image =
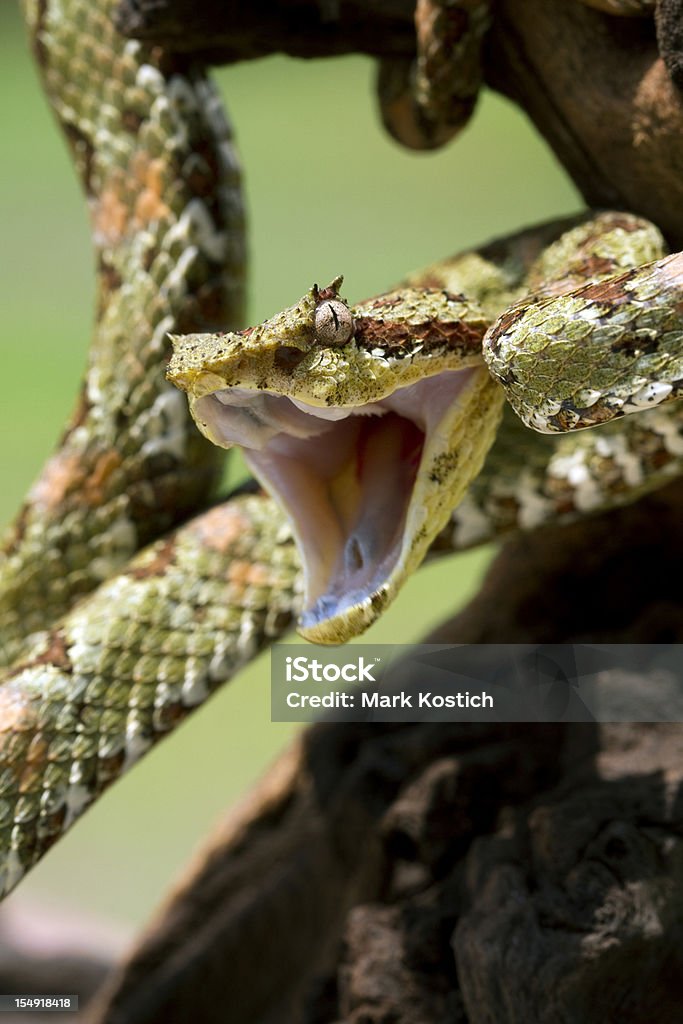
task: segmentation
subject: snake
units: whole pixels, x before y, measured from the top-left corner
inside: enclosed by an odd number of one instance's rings
[[[416,150],[431,150],[442,146],[462,131],[474,113],[482,82],[483,51],[493,15],[492,0],[416,0],[414,15],[416,53],[414,58],[393,57],[380,60],[377,88],[381,118],[384,126],[391,136],[404,147]],[[645,18],[655,13],[656,0],[574,0],[609,15],[633,18]]]
[[[422,560],[481,470],[496,436],[505,399],[528,426],[547,433],[574,430],[611,422],[632,412],[664,407],[683,393],[683,254],[664,255],[661,235],[646,222],[621,214],[602,214],[560,235],[528,268],[525,285],[532,293],[507,306],[497,317],[492,293],[475,300],[476,286],[463,279],[465,262],[452,261],[380,296],[352,305],[340,298],[340,278],[324,289],[314,285],[298,302],[254,329],[177,337],[167,376],[188,394],[192,414],[201,431],[217,446],[241,445],[251,470],[289,515],[302,559],[304,592],[299,631],[312,642],[337,644],[356,636],[378,617]]]
[[[120,36],[114,27],[115,0],[23,0],[29,35],[48,99],[62,127],[90,208],[98,287],[95,327],[84,383],[70,424],[5,537],[0,564],[0,635],[4,660],[0,690],[0,892],[7,893],[103,791],[232,675],[301,617],[302,627],[324,640],[345,638],[379,615],[423,557],[634,500],[682,471],[683,429],[678,376],[667,376],[661,358],[677,334],[679,262],[666,253],[656,228],[627,213],[602,213],[540,226],[431,265],[382,295],[350,306],[341,296],[341,280],[309,289],[300,301],[256,328],[243,331],[244,229],[239,166],[224,110],[203,68],[188,59]],[[577,334],[590,318],[599,329],[595,341],[620,358],[614,394],[590,373],[595,352],[575,361],[589,374],[530,411],[566,433],[552,438],[523,427],[506,396],[523,412],[525,388],[513,389],[531,371],[520,338],[529,334],[538,354],[547,347],[564,304],[572,307]],[[282,424],[302,452],[312,440],[318,469],[341,479],[337,553],[316,563],[292,504],[284,511],[257,453]],[[265,485],[247,484],[225,499],[218,485],[225,443],[246,446]],[[235,416],[239,432],[206,441],[192,423],[213,434],[206,402]],[[579,421],[593,407],[600,428],[576,431]],[[626,395],[624,367],[636,366],[637,385]],[[338,459],[329,442],[339,429],[346,438]],[[344,572],[353,581],[351,601],[344,595]],[[171,335],[177,339],[166,380]]]

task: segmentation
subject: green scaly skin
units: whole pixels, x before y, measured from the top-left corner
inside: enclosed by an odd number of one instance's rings
[[[97,796],[225,680],[288,627],[301,607],[301,570],[292,533],[280,508],[264,494],[239,495],[203,514],[139,554],[127,567],[53,626],[31,639],[22,658],[6,675],[0,698],[4,702],[0,722],[0,887],[8,891]],[[502,431],[482,472],[434,544],[435,553],[465,547],[503,531],[554,520],[558,514],[574,517],[630,498],[618,467],[640,457],[623,438],[599,504],[583,509],[565,472],[563,487],[554,495],[547,471],[559,447],[553,439],[525,432],[523,489],[519,488],[519,451],[510,459],[522,429],[513,434]],[[431,267],[410,277],[412,288],[426,281],[432,290],[439,282],[466,285],[491,317],[524,290],[524,279],[542,248],[563,232],[567,222],[540,227]],[[681,406],[673,405],[630,418],[639,427],[650,462],[641,459],[647,487],[655,487],[683,468],[683,422],[661,436],[645,425],[656,415],[668,417]],[[596,441],[612,428],[579,434],[593,443],[591,458],[578,457],[573,468],[590,470],[596,458],[607,464]],[[531,501],[543,494],[548,489],[538,522],[524,523]],[[472,537],[489,511],[488,534]],[[677,439],[679,456],[666,453]],[[567,436],[559,444],[580,439]]]
[[[379,105],[384,126],[397,142],[409,149],[428,150],[443,146],[466,126],[475,108],[482,80],[481,53],[486,34],[496,11],[490,0],[416,0],[414,14],[416,53],[413,60],[400,57],[385,58],[380,63],[377,85]],[[655,13],[656,0],[576,0],[610,15],[621,17],[650,17]]]
[[[488,375],[480,353],[488,321],[476,302],[443,289],[401,288],[350,307],[339,297],[339,279],[326,289],[311,288],[297,303],[256,328],[240,332],[178,337],[167,376],[188,393],[192,414],[203,433],[216,444],[228,447],[244,438],[244,452],[252,472],[289,513],[303,560],[305,597],[299,632],[313,642],[340,644],[365,630],[383,611],[422,560],[433,539],[482,467],[498,426],[505,394]]]
[[[32,636],[20,661],[5,673],[0,693],[0,893],[7,893],[105,788],[289,625],[299,601],[299,564],[288,526],[268,499],[255,495],[237,498],[206,513],[139,554],[126,569],[69,612],[55,627]]]
[[[137,549],[209,502],[222,469],[223,457],[196,433],[183,401],[163,378],[169,352],[168,331],[206,328],[242,321],[244,300],[244,225],[239,168],[221,101],[201,70],[118,36],[113,26],[115,0],[25,0],[24,8],[32,45],[47,96],[66,135],[90,208],[97,275],[97,314],[85,381],[72,421],[6,536],[0,561],[0,653],[6,664],[19,655],[21,668],[8,671],[3,692],[0,810],[2,891],[9,889],[75,816],[149,741],[170,727],[157,701],[153,715],[142,692],[158,659],[149,660],[142,628],[148,609],[171,599],[148,569],[145,590],[122,591],[114,614],[103,615],[102,593],[82,614],[95,616],[89,636],[99,635],[99,659],[83,640],[82,619],[65,620],[44,634],[76,602],[126,565]],[[139,726],[127,725],[129,736],[140,733],[132,748],[121,732],[119,680],[123,680],[129,713],[139,701]],[[232,630],[244,629],[251,613],[233,600]],[[148,556],[154,564],[174,565],[166,540]],[[241,635],[231,649],[236,664],[251,646]],[[224,597],[229,583],[213,558],[213,570]],[[182,663],[189,669],[192,658],[187,647]],[[156,684],[174,689],[170,676]]]
[[[284,514],[263,494],[240,495],[206,512],[144,550],[116,572],[133,549],[209,494],[216,454],[184,429],[189,420],[162,381],[163,335],[170,317],[169,330],[224,327],[239,319],[242,278],[241,216],[234,168],[223,145],[224,160],[183,158],[189,180],[179,186],[176,169],[166,174],[166,133],[178,127],[157,90],[165,79],[146,71],[134,87],[144,50],[115,37],[108,16],[114,3],[26,3],[27,14],[49,96],[67,127],[77,165],[88,182],[101,264],[100,307],[84,402],[57,455],[35,489],[11,537],[0,577],[3,638],[8,649],[23,646],[20,659],[2,677],[0,728],[0,889],[7,892],[103,790],[239,667],[286,628],[301,605],[300,565]],[[629,419],[620,433],[609,426],[580,436],[596,442],[577,452],[571,472],[556,468],[559,498],[548,485],[548,467],[565,442],[526,434],[524,493],[545,499],[536,521],[586,513],[629,498],[682,470],[683,435],[678,402]],[[527,232],[412,275],[410,285],[467,292],[491,321],[525,294],[524,280],[541,251],[568,227],[556,224]],[[471,509],[488,521],[488,533],[527,526],[527,507],[514,486],[516,473],[506,453],[507,429],[495,444],[482,473],[436,542],[440,550],[473,544]],[[181,227],[187,183],[192,181],[227,232],[228,271],[200,250],[186,257],[183,238],[193,250],[196,221]],[[611,471],[598,503],[573,499],[575,477],[598,480],[599,463]],[[213,95],[200,86],[207,108],[196,123],[210,124],[209,138],[225,141]],[[163,163],[145,177],[134,155],[140,138]],[[124,80],[132,91],[126,108],[110,102]],[[111,579],[69,611],[72,602],[112,570]],[[229,174],[224,185],[206,176],[206,164]],[[624,486],[636,463],[643,479],[635,489]],[[71,73],[83,81],[85,53],[89,53],[86,90],[72,84]],[[137,184],[131,191],[123,185],[134,164]],[[614,436],[611,456],[596,439]],[[108,129],[94,134],[92,125],[102,116]],[[543,286],[531,271],[532,291]],[[179,418],[162,414],[171,405]]]
[[[594,281],[567,294],[525,302],[503,314],[487,335],[484,352],[490,372],[505,388],[510,404],[529,427],[546,433],[559,432],[596,425],[679,398],[683,392],[683,252],[647,262],[618,276],[596,277]]]
[[[632,499],[676,473],[681,453],[680,409],[654,409],[634,426],[550,447],[514,439],[520,452],[513,457],[505,430],[492,460],[501,472],[479,471],[498,424],[497,392],[475,367],[486,360],[516,410],[527,395],[536,398],[531,426],[548,428],[541,397],[555,388],[567,388],[570,395],[596,389],[585,415],[596,414],[596,423],[676,397],[683,349],[681,283],[665,270],[683,257],[662,257],[663,240],[654,225],[627,214],[604,213],[564,233],[536,256],[527,235],[432,267],[384,295],[350,306],[339,297],[337,282],[322,292],[316,287],[289,308],[259,326],[241,332],[186,336],[176,340],[168,377],[188,393],[191,411],[201,431],[217,445],[242,444],[254,473],[289,512],[305,571],[304,607],[299,626],[302,635],[319,643],[341,643],[360,632],[383,612],[451,516],[457,547],[481,541],[515,526],[528,528]],[[415,478],[397,488],[390,473],[380,477],[382,495],[375,494],[377,480],[412,423],[423,427],[424,437]],[[425,426],[425,405],[435,408],[436,391],[416,393],[420,408],[415,420],[407,395],[418,385],[439,382],[448,389],[449,410],[435,429]],[[387,492],[391,495],[381,524],[387,536],[401,530],[401,543],[389,549],[376,534],[374,507]],[[339,463],[330,457],[348,444],[349,430],[361,430],[349,457]],[[333,302],[338,327],[320,332],[316,324]],[[642,363],[650,361],[654,392],[643,395]],[[372,450],[381,453],[371,473],[363,470]],[[526,281],[520,275],[519,252],[526,253]],[[367,571],[373,556],[383,569]],[[573,331],[578,306],[582,330]],[[631,405],[620,398],[630,387]],[[390,422],[397,410],[403,427]],[[473,489],[463,502],[464,490],[474,481]],[[663,384],[671,372],[674,387]]]
[[[216,92],[201,72],[186,73],[182,64],[118,37],[112,24],[115,2],[26,0],[25,9],[33,48],[48,98],[66,135],[89,204],[97,274],[97,316],[82,394],[58,450],[46,465],[4,541],[0,565],[0,654],[7,662],[16,656],[24,636],[42,627],[126,563],[136,550],[207,502],[220,474],[222,458],[196,434],[180,396],[164,382],[164,367],[169,354],[167,331],[203,329],[242,321],[244,297],[244,230],[239,171],[227,122]]]

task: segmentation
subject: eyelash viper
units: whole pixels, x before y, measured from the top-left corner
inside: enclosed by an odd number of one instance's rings
[[[189,511],[211,504],[221,456],[195,432],[182,397],[163,381],[167,335],[238,328],[242,319],[244,245],[238,169],[221,105],[202,72],[182,60],[119,38],[112,27],[113,0],[24,0],[27,19],[46,90],[64,130],[90,206],[99,282],[98,317],[84,389],[70,426],[7,536],[0,571],[0,629],[7,663],[0,692],[0,889],[6,893],[95,798],[158,739],[291,623],[303,600],[299,562],[289,524],[270,498],[260,493],[241,493],[186,522]],[[682,443],[678,403],[588,433],[580,450],[576,438],[538,439],[505,421],[485,465],[434,543],[438,549],[466,546],[515,527],[533,527],[557,515],[569,517],[632,498],[679,472]],[[531,231],[414,274],[407,286],[466,293],[477,299],[487,323],[542,282],[523,283],[545,247],[571,226],[555,224]],[[525,437],[524,474],[513,479],[508,454]]]

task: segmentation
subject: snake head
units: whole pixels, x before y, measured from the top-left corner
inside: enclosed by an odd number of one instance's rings
[[[242,383],[247,379],[253,380],[255,387],[260,378],[268,379],[280,369],[287,372],[295,367],[311,350],[315,342],[315,315],[320,302],[320,289],[314,284],[295,304],[283,310],[262,324],[238,332],[201,335],[171,336],[174,350],[167,372],[167,378],[178,387],[197,397],[216,391],[216,381],[221,388]],[[331,290],[336,301],[341,278],[337,278],[326,292]]]
[[[349,305],[338,296],[343,279],[339,275],[324,289],[315,284],[294,304],[259,325],[238,332],[201,335],[171,336],[174,350],[167,372],[167,379],[196,399],[227,387],[243,387],[293,395],[311,389],[312,400],[323,405],[344,404],[348,397],[343,389],[353,390],[345,349],[353,341],[354,321]],[[345,393],[339,393],[338,382]]]
[[[168,379],[187,392],[192,415],[203,434],[220,446],[241,445],[251,470],[289,515],[302,559],[305,595],[300,631],[308,640],[338,644],[363,631],[383,610],[421,559],[482,462],[496,429],[503,397],[482,364],[481,341],[486,325],[480,313],[449,293],[404,289],[351,308],[339,295],[340,277],[325,288],[312,287],[297,303],[256,327],[237,333],[175,338]]]

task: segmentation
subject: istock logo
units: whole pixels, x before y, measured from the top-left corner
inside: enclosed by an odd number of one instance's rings
[[[373,672],[375,665],[380,659],[374,659],[370,665],[362,656],[354,662],[349,662],[342,665],[328,664],[303,656],[293,658],[288,656],[285,660],[286,666],[285,673],[287,682],[305,682],[311,680],[318,682],[335,682],[342,680],[349,682],[376,682]]]

